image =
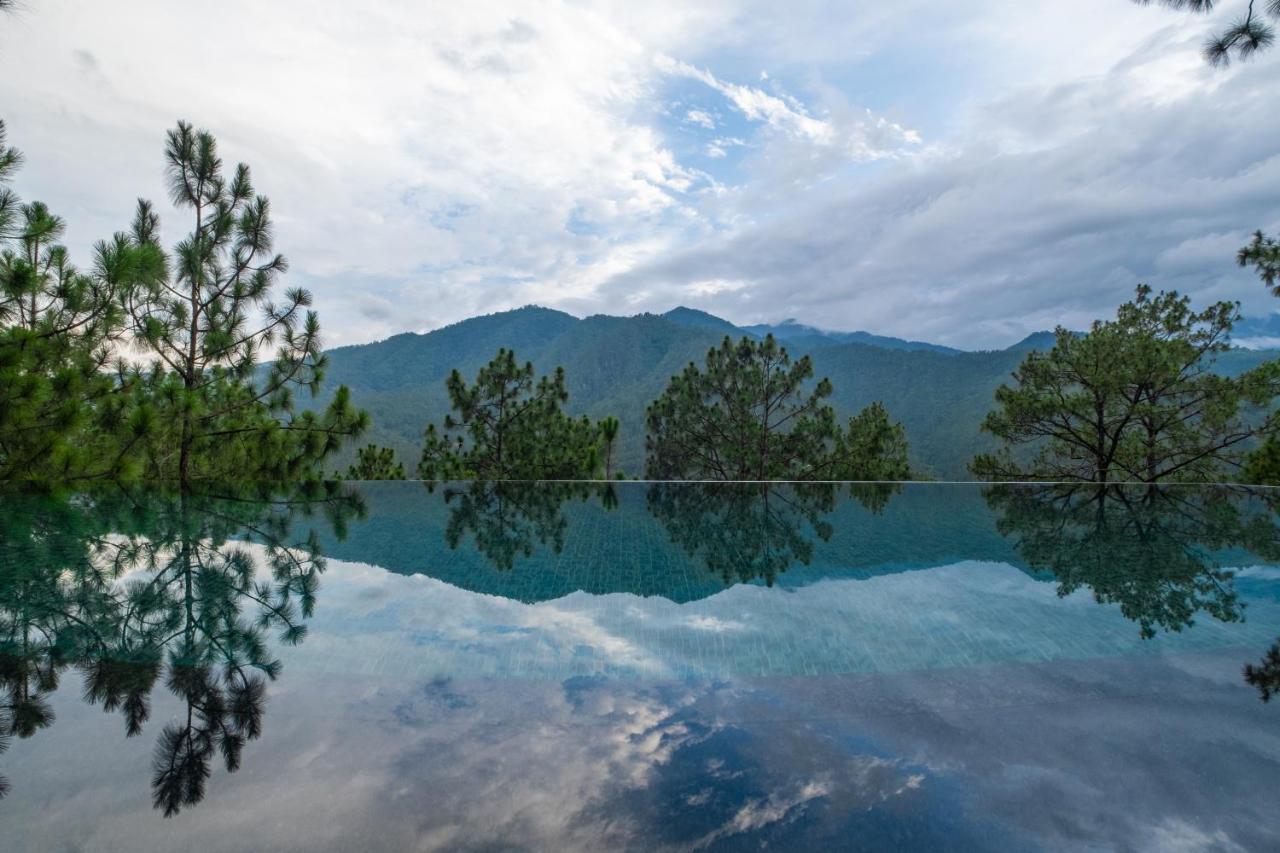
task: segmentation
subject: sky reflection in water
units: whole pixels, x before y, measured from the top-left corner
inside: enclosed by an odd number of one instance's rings
[[[0,764],[8,789],[0,808],[10,849],[231,850],[264,849],[1035,849],[1101,846],[1135,849],[1268,849],[1280,844],[1272,795],[1280,774],[1279,703],[1263,701],[1280,677],[1264,656],[1280,634],[1280,540],[1273,494],[1197,489],[1082,491],[919,485],[900,487],[598,486],[382,483],[290,494],[236,491],[187,496],[115,491],[55,498],[12,493],[0,496],[0,661],[8,750]]]

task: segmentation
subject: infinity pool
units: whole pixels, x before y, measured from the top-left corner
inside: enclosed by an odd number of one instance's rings
[[[307,490],[204,489],[195,494],[113,489],[58,496],[0,492],[0,783],[3,850],[1041,850],[1280,850],[1280,696],[1280,492],[1197,488],[1073,490],[1052,487],[477,484],[339,483]]]

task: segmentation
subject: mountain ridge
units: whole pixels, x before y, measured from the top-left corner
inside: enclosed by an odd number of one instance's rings
[[[720,344],[726,335],[754,334],[714,315],[682,306],[662,314],[645,313],[626,317],[598,314],[583,318],[539,306],[526,307],[474,317],[425,333],[403,333],[378,342],[340,347],[327,351],[329,367],[319,402],[325,403],[339,383],[349,386],[354,404],[370,411],[374,424],[361,443],[372,442],[393,448],[411,472],[416,466],[426,423],[439,422],[450,408],[443,382],[454,368],[470,381],[501,347],[512,349],[521,361],[531,361],[540,375],[565,367],[569,413],[597,418],[615,414],[623,424],[616,455],[618,467],[634,477],[643,472],[645,410],[675,375],[691,362],[701,364],[708,350]],[[834,388],[830,402],[844,418],[879,400],[906,430],[912,466],[920,475],[943,479],[966,479],[968,461],[974,454],[994,449],[994,441],[979,430],[982,419],[992,406],[994,393],[1031,350],[1052,346],[1053,332],[1037,332],[1003,350],[966,351],[864,333],[874,340],[849,339],[850,333],[827,333],[797,324],[778,324],[794,335],[779,339],[794,357],[810,356],[816,378],[829,377]],[[1269,357],[1269,351],[1236,349],[1219,356],[1219,370],[1233,375]],[[334,460],[339,472],[354,458],[355,447],[348,447]]]

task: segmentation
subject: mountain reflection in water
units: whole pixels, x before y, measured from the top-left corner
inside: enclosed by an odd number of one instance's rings
[[[1276,492],[1221,488],[986,487],[749,484],[379,483],[294,490],[208,488],[196,493],[106,489],[70,494],[4,493],[0,521],[0,750],[30,740],[20,772],[0,782],[10,802],[19,799],[43,740],[60,738],[59,713],[86,725],[59,685],[72,679],[81,701],[117,717],[120,744],[150,741],[150,800],[160,815],[177,818],[248,763],[268,726],[268,685],[297,679],[285,707],[340,707],[342,683],[401,673],[367,698],[376,713],[349,709],[352,738],[379,721],[430,733],[435,753],[389,753],[385,760],[444,804],[454,799],[434,770],[470,742],[484,756],[493,734],[462,733],[487,713],[509,721],[512,739],[529,734],[504,705],[518,695],[533,721],[554,719],[560,703],[594,715],[585,735],[644,750],[646,785],[618,787],[608,809],[626,811],[639,836],[571,835],[576,815],[542,842],[697,847],[735,846],[747,834],[756,841],[834,843],[871,808],[911,796],[927,816],[906,847],[949,838],[960,848],[1020,845],[952,812],[948,793],[911,793],[944,774],[924,757],[885,753],[864,736],[932,743],[938,734],[923,722],[891,735],[880,722],[808,724],[766,749],[754,719],[809,701],[826,708],[837,694],[842,715],[905,703],[929,681],[952,696],[1005,686],[990,667],[1018,664],[1110,696],[1120,689],[1072,663],[1117,650],[1099,672],[1127,671],[1134,684],[1172,672],[1156,658],[1127,657],[1166,637],[1208,637],[1204,644],[1166,647],[1171,652],[1226,649],[1276,634],[1276,571],[1232,568],[1280,564]],[[1235,690],[1247,685],[1258,708],[1280,689],[1279,643],[1235,664]],[[279,747],[264,746],[258,773],[288,775]],[[374,593],[398,574],[422,579],[386,601]],[[887,839],[904,827],[878,811],[871,838]],[[321,582],[329,558],[343,562],[332,601]],[[455,827],[440,846],[495,843]],[[290,710],[280,721],[286,739],[310,716]],[[1047,583],[1062,603],[1058,612],[1030,592]],[[853,751],[804,752],[837,735]],[[756,678],[820,676],[769,689]],[[497,764],[458,784],[503,778]],[[1086,617],[1077,602],[1082,590],[1102,606]],[[657,766],[671,789],[659,794],[650,777]],[[394,685],[424,684],[415,697]],[[326,603],[344,618],[326,624]],[[586,797],[564,789],[547,797]]]

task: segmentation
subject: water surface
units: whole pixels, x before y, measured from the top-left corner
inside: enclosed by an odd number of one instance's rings
[[[0,493],[0,686],[3,690],[0,821],[7,850],[789,849],[1277,849],[1280,837],[1274,797],[1280,758],[1280,673],[1280,493],[1202,488],[1067,490],[1044,487],[461,484],[349,484],[300,491],[205,489],[193,494],[113,489],[62,495]]]

